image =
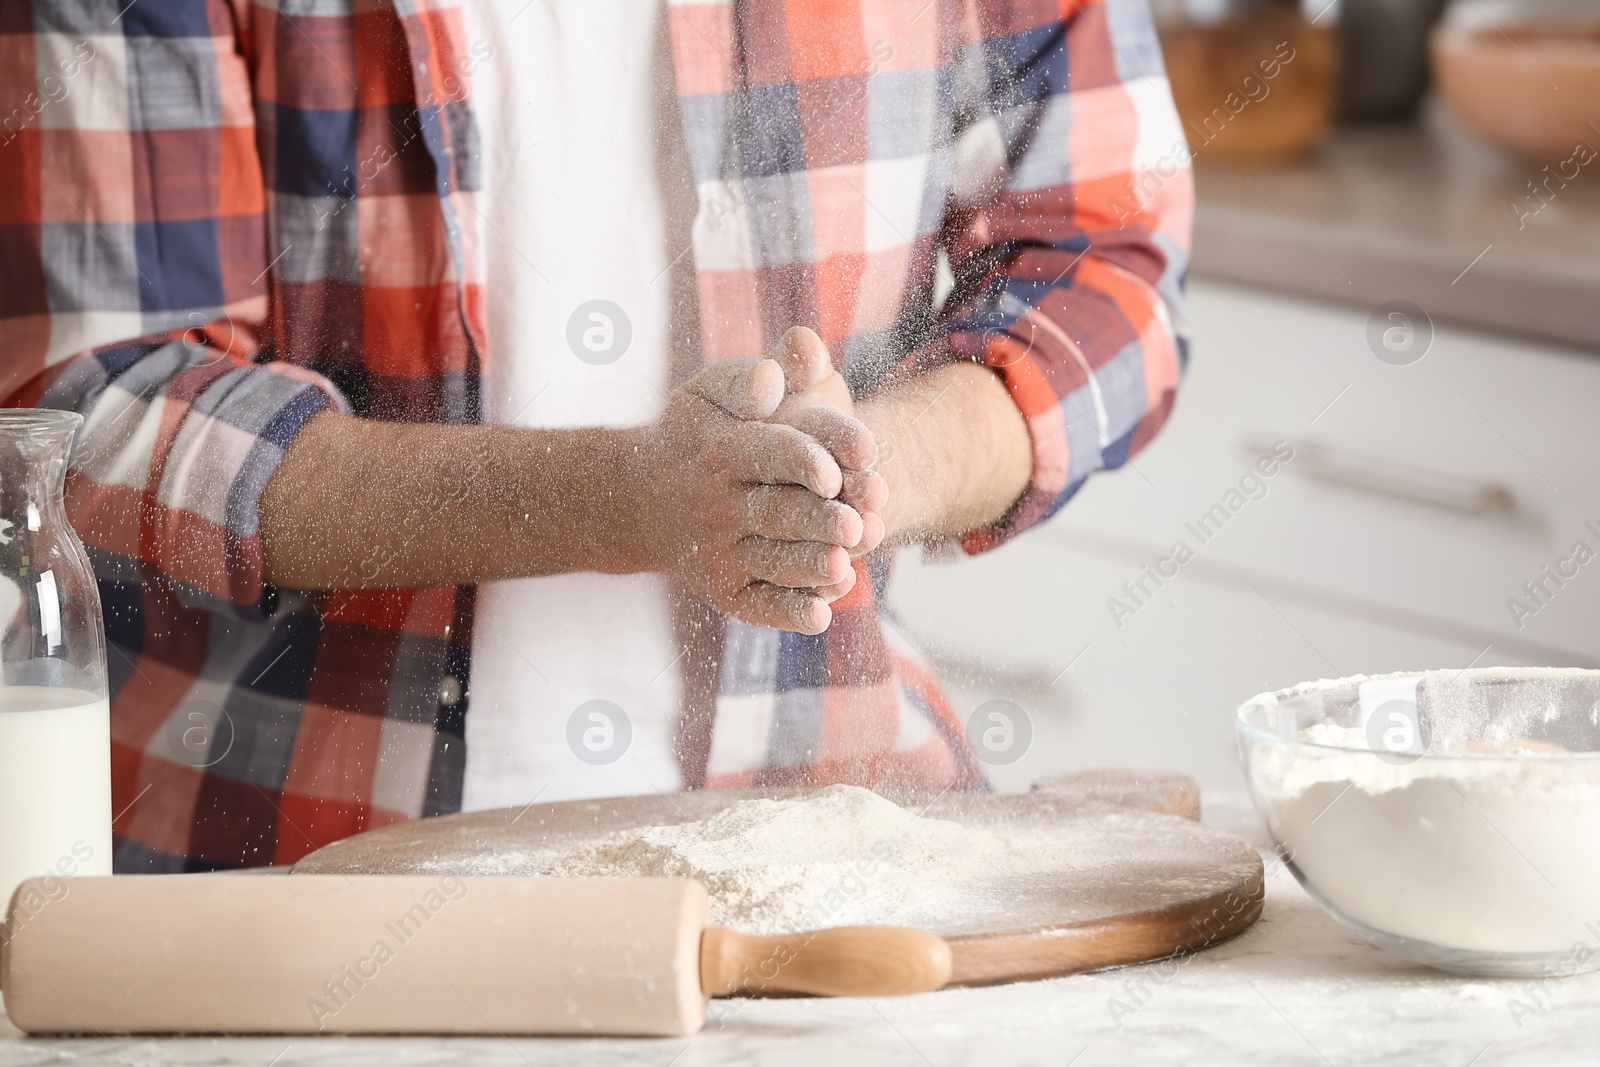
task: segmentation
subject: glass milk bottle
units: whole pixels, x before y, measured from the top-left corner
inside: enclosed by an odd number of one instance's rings
[[[85,549],[69,524],[64,505],[64,478],[75,432],[84,420],[76,413],[43,409],[0,409],[0,902],[8,902],[19,881],[37,875],[111,874],[112,859],[109,707],[105,647],[100,600]]]

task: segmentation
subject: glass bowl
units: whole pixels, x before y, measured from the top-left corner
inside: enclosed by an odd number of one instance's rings
[[[1568,975],[1600,967],[1600,671],[1558,668],[1488,668],[1410,673],[1321,681],[1255,697],[1239,709],[1236,724],[1243,763],[1253,801],[1296,879],[1333,917],[1371,942],[1440,969],[1489,976]]]

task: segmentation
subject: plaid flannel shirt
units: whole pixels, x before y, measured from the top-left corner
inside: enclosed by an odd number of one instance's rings
[[[461,791],[474,591],[454,588],[289,593],[264,585],[257,505],[262,488],[305,421],[328,407],[382,420],[479,422],[485,352],[470,81],[476,62],[455,3],[433,0],[14,0],[0,8],[0,394],[7,404],[72,408],[86,415],[69,476],[68,509],[95,565],[109,634],[118,870],[171,871],[287,862],[349,833],[457,808]],[[1122,465],[1166,420],[1187,355],[1181,299],[1193,198],[1185,151],[1144,0],[671,0],[670,27],[682,119],[701,198],[694,246],[705,357],[749,360],[795,323],[817,329],[857,394],[958,359],[984,362],[1003,378],[1033,434],[1033,481],[1007,517],[963,539],[967,551],[985,550],[1050,515],[1096,470]],[[818,638],[729,624],[708,785],[793,781],[980,785],[981,776],[931,673],[879,623],[886,559],[878,559]],[[956,290],[937,313],[930,297],[939,252],[948,255]]]

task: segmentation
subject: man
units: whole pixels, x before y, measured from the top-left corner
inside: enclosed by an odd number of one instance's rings
[[[1165,422],[1186,354],[1181,295],[1191,198],[1187,171],[1152,169],[1178,131],[1148,15],[1140,2],[834,2],[297,4],[243,0],[13,3],[0,18],[0,256],[7,402],[76,408],[87,416],[69,481],[69,510],[96,563],[110,642],[119,870],[163,871],[288,862],[334,838],[406,818],[558,795],[785,782],[975,787],[982,778],[932,677],[877,615],[892,544],[951,538],[982,551],[1054,513],[1092,471],[1121,464]],[[947,258],[954,288],[935,310],[934,277]]]

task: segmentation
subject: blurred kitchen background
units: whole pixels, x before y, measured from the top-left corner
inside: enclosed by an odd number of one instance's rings
[[[1600,666],[1600,562],[1574,548],[1600,553],[1600,9],[1597,0],[1310,0],[1306,3],[1155,0],[1168,70],[1194,158],[1198,198],[1189,292],[1194,340],[1188,376],[1168,428],[1124,470],[1097,477],[1052,522],[994,553],[949,564],[904,552],[891,597],[908,633],[935,655],[963,718],[993,700],[1010,701],[1027,715],[1033,738],[1017,761],[989,767],[997,788],[1020,789],[1040,774],[1090,766],[1164,767],[1193,773],[1207,786],[1240,786],[1231,715],[1251,694],[1321,677],[1476,664]],[[1256,499],[1228,492],[1280,440],[1295,450]],[[1181,538],[1194,558],[1162,563]],[[1158,586],[1145,569],[1177,571]]]

